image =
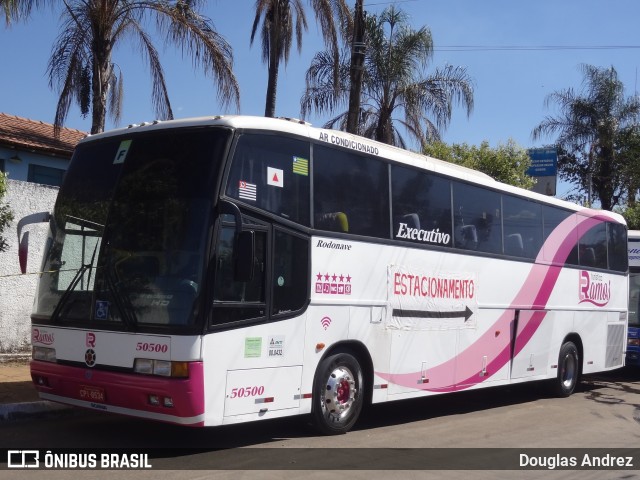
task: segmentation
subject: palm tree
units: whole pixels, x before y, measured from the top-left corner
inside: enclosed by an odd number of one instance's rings
[[[23,17],[27,17],[30,15],[34,2],[30,1],[25,1],[24,4],[25,5],[21,4],[21,0],[0,0],[0,5],[4,11],[6,24],[10,25],[13,19],[19,19]]]
[[[124,42],[136,44],[148,63],[152,79],[152,103],[159,119],[172,119],[173,115],[160,59],[151,37],[143,25],[148,16],[155,17],[157,29],[164,39],[190,54],[195,65],[213,77],[221,104],[226,107],[232,105],[239,110],[239,87],[232,70],[232,51],[230,45],[215,30],[210,20],[197,12],[203,0],[64,0],[62,29],[54,45],[48,68],[50,86],[60,91],[54,123],[58,127],[63,125],[72,102],[78,103],[83,115],[87,115],[91,109],[92,121],[91,133],[102,132],[105,127],[107,109],[116,124],[119,120],[121,110],[123,77],[112,58],[113,48]],[[57,6],[61,3],[54,0],[0,0],[8,24],[13,19],[21,20],[28,17],[32,9],[46,5]]]
[[[256,0],[256,13],[253,24],[250,41],[252,45],[261,20],[262,57],[268,68],[268,78],[265,105],[265,116],[270,117],[275,116],[275,112],[279,67],[282,62],[287,65],[295,31],[296,44],[299,52],[301,51],[303,33],[307,31],[308,27],[303,4],[301,0]],[[332,57],[336,70],[339,62],[338,35],[335,19],[339,22],[339,28],[344,29],[350,28],[351,22],[350,12],[345,0],[309,0],[311,5],[320,24],[324,39],[332,50]]]
[[[414,31],[408,24],[408,15],[394,6],[389,6],[378,16],[367,16],[365,27],[366,54],[362,79],[362,95],[357,134],[390,144],[406,148],[406,143],[398,128],[399,123],[422,145],[440,139],[440,131],[446,128],[450,122],[453,104],[462,105],[469,116],[473,108],[473,92],[472,81],[463,67],[446,66],[429,75],[424,72],[432,57],[433,45],[430,31],[426,26]],[[304,119],[314,108],[318,113],[332,112],[346,104],[350,92],[349,71],[350,54],[346,49],[342,51],[338,83],[334,81],[328,52],[317,53],[306,75],[306,90],[301,100],[301,114]],[[325,127],[346,130],[348,110],[326,122]]]
[[[582,190],[587,192],[590,200],[592,191],[604,210],[609,210],[619,202],[629,182],[625,177],[626,166],[629,150],[628,139],[638,137],[632,133],[637,129],[637,122],[640,111],[640,102],[637,96],[624,99],[624,84],[619,80],[615,68],[600,68],[584,64],[580,66],[584,76],[583,83],[583,94],[577,93],[571,88],[551,93],[545,100],[545,104],[557,103],[561,113],[556,117],[548,116],[533,130],[532,136],[535,141],[545,135],[558,134],[556,145],[560,153],[558,161],[558,165],[561,175],[577,182]]]

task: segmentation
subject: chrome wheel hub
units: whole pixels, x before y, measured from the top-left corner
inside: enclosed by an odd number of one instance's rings
[[[356,384],[351,371],[345,367],[338,367],[332,371],[326,383],[326,387],[323,400],[323,406],[326,415],[341,417],[347,413],[355,401],[356,389]]]

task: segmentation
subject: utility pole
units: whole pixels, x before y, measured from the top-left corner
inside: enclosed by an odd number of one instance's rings
[[[364,29],[364,21],[363,0],[356,0],[354,22],[354,27],[352,43],[350,71],[350,88],[349,107],[347,121],[347,132],[357,135],[359,117],[363,70],[365,54]]]

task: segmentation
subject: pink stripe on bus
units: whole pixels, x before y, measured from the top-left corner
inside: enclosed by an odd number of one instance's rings
[[[532,315],[517,335],[515,355],[530,341],[546,315],[545,308],[556,284],[561,271],[579,236],[608,218],[600,214],[589,217],[573,214],[559,224],[549,236],[542,247],[536,259],[537,263],[533,265],[520,290],[507,308],[479,339],[458,355],[427,370],[428,383],[421,383],[422,371],[399,374],[376,372],[381,378],[398,385],[430,391],[447,392],[462,390],[487,380],[507,364],[511,358],[511,330],[515,309],[541,310]],[[483,376],[478,364],[482,356],[487,356],[486,374]],[[453,384],[451,382],[451,371],[456,372]]]
[[[204,415],[204,379],[202,362],[189,362],[189,378],[176,378],[128,373],[120,373],[63,365],[40,361],[31,361],[31,375],[37,390],[42,393],[49,393],[75,401],[90,401],[90,398],[82,398],[81,389],[85,385],[104,393],[105,402],[94,402],[99,410],[100,404],[129,409],[133,411],[148,412],[184,418],[192,418]],[[149,403],[149,395],[156,395],[160,398],[161,406],[154,406]],[[163,397],[171,397],[174,407],[163,407]],[[38,378],[45,378],[47,386],[38,384]],[[204,424],[200,422],[192,425],[197,426]]]

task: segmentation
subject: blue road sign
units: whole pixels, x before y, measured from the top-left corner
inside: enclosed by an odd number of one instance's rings
[[[555,176],[557,172],[557,151],[553,148],[538,148],[536,149],[529,149],[528,153],[531,160],[531,165],[527,171],[527,175],[536,177],[543,176]]]

